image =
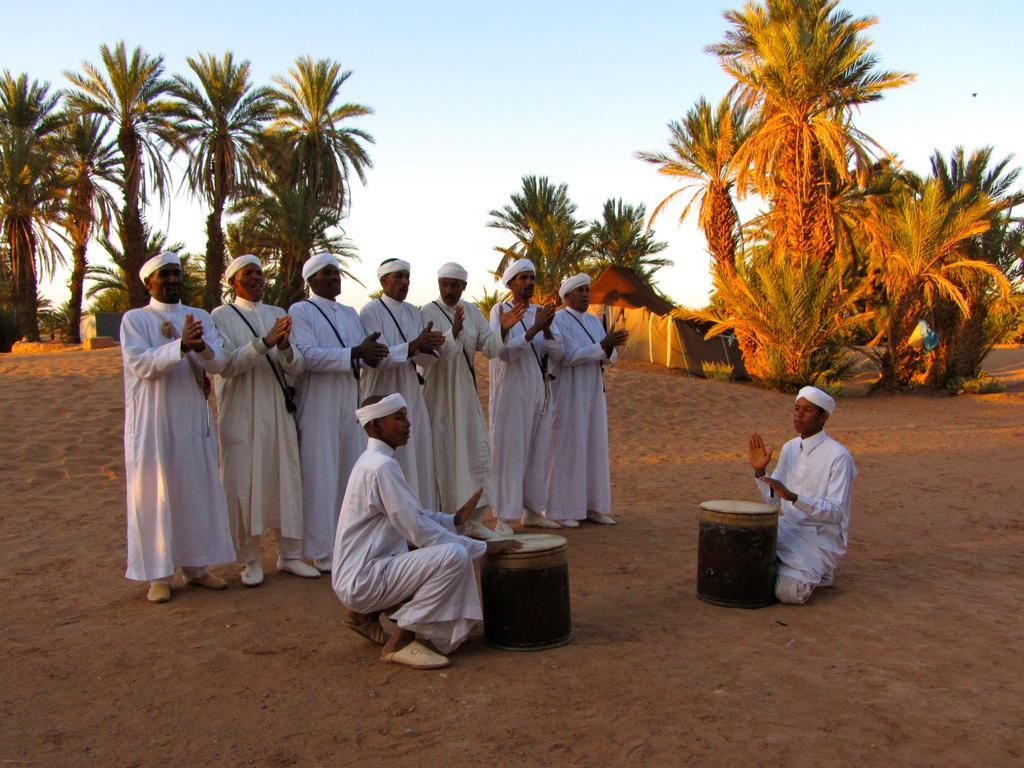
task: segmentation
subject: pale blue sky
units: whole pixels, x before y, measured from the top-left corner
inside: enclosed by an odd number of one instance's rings
[[[638,150],[661,150],[667,142],[666,122],[682,115],[702,93],[716,101],[730,85],[704,46],[718,41],[726,27],[721,12],[740,3],[684,2],[443,3],[305,3],[290,6],[260,2],[95,3],[6,1],[3,16],[6,26],[0,66],[63,86],[63,71],[97,59],[97,45],[122,40],[165,56],[169,72],[185,72],[185,58],[199,51],[232,52],[252,61],[254,77],[262,83],[285,71],[298,54],[333,58],[355,72],[345,87],[345,99],[373,106],[375,114],[357,123],[375,137],[367,186],[354,185],[352,215],[344,226],[363,257],[354,272],[372,288],[376,263],[399,256],[413,262],[411,300],[421,304],[434,296],[436,267],[448,260],[459,261],[470,270],[470,296],[495,286],[488,273],[498,259],[492,248],[509,240],[487,226],[489,209],[503,207],[525,174],[546,175],[555,182],[567,182],[581,218],[596,218],[608,196],[652,207],[673,188],[632,155]],[[932,149],[993,144],[999,157],[1013,152],[1024,163],[1024,110],[1018,62],[1024,7],[1018,0],[954,3],[941,0],[859,0],[842,4],[853,13],[880,17],[871,33],[882,67],[917,72],[919,81],[864,109],[858,124],[917,171],[925,171]],[[703,305],[710,286],[704,242],[692,222],[677,227],[678,207],[660,218],[655,228],[676,265],[661,272],[662,288],[682,304]],[[193,252],[205,249],[202,209],[183,195],[165,212],[151,212],[150,219]],[[358,306],[365,300],[365,289],[348,284],[340,299]],[[54,300],[66,300],[65,273],[45,288]]]

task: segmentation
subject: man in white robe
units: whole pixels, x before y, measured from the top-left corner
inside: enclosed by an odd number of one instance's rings
[[[483,618],[474,565],[485,554],[520,548],[521,544],[513,539],[482,542],[456,534],[457,527],[463,524],[479,499],[480,489],[452,516],[422,508],[395,457],[395,450],[409,440],[410,424],[404,399],[396,393],[383,398],[369,397],[357,414],[369,437],[367,449],[353,468],[341,510],[334,556],[333,588],[348,612],[348,626],[383,646],[380,660],[420,668],[440,668],[449,665],[445,655],[456,649]],[[409,543],[417,547],[409,552]]]
[[[260,260],[251,254],[234,258],[225,271],[224,282],[235,292],[235,302],[216,308],[211,315],[222,337],[226,365],[216,378],[221,479],[224,484],[237,559],[243,564],[241,580],[245,586],[258,586],[263,580],[260,545],[262,533],[273,530],[276,534],[278,554],[277,570],[308,578],[317,578],[320,571],[302,561],[302,488],[296,425],[290,409],[295,409],[289,379],[302,373],[303,356],[290,342],[291,320],[282,309],[262,303],[265,281]]]
[[[562,353],[562,341],[552,326],[555,310],[553,305],[538,306],[531,303],[535,287],[535,266],[527,259],[520,259],[509,265],[501,278],[513,297],[512,303],[501,302],[491,309],[490,322],[493,332],[500,332],[503,315],[512,312],[518,317],[497,357],[490,361],[489,405],[492,458],[492,501],[498,522],[495,531],[503,535],[512,534],[510,522],[519,521],[528,526],[559,529],[559,523],[544,517],[546,489],[545,483],[551,427],[551,410],[548,367],[549,359],[557,359]]]
[[[307,260],[301,272],[311,291],[310,298],[293,304],[288,311],[292,322],[291,341],[302,356],[304,371],[297,381],[296,394],[302,486],[303,522],[303,552],[320,572],[330,572],[337,519],[350,471],[365,447],[366,436],[353,415],[359,401],[360,375],[386,358],[389,350],[375,340],[379,334],[367,333],[354,309],[336,301],[341,285],[340,263],[333,254],[320,253]]]
[[[362,391],[367,396],[399,392],[407,402],[413,428],[411,441],[396,452],[407,481],[424,507],[435,507],[436,490],[431,425],[420,382],[421,377],[416,366],[428,367],[436,362],[440,355],[454,355],[455,345],[450,331],[443,334],[435,329],[412,304],[406,303],[410,279],[410,264],[400,259],[388,259],[381,264],[377,271],[383,291],[382,296],[367,303],[360,312],[360,318],[367,329],[380,334],[380,340],[389,347],[390,353],[386,361],[376,369],[367,373]]]
[[[223,487],[218,476],[216,438],[207,401],[209,383],[205,373],[220,373],[225,363],[220,337],[210,316],[201,309],[181,305],[181,267],[177,254],[167,251],[147,261],[139,272],[152,297],[146,307],[130,310],[123,316],[120,334],[125,379],[125,455],[127,490],[127,579],[149,582],[148,601],[161,604],[171,599],[171,580],[177,567],[181,567],[187,583],[219,591],[228,584],[207,570],[208,565],[231,562],[234,556]]]
[[[756,484],[766,503],[780,507],[781,515],[778,524],[776,597],[783,602],[797,605],[806,602],[815,588],[831,586],[838,562],[847,549],[852,496],[852,483],[857,471],[852,457],[846,448],[825,433],[824,427],[835,408],[835,399],[816,387],[804,387],[798,392],[793,413],[793,425],[799,436],[784,444],[772,475],[765,473],[773,452],[756,433],[751,436],[748,446],[749,458],[755,472]]]
[[[556,313],[553,326],[562,339],[563,353],[554,363],[552,371],[552,434],[547,475],[546,516],[564,527],[576,528],[583,519],[606,525],[616,524],[611,515],[611,491],[608,440],[607,406],[604,388],[604,367],[617,359],[616,348],[626,341],[628,334],[623,330],[605,331],[599,319],[587,312],[591,279],[587,274],[578,274],[564,279],[558,292],[565,306]]]
[[[490,451],[486,424],[477,389],[475,358],[478,351],[491,360],[500,352],[508,331],[519,319],[511,312],[503,314],[500,332],[493,331],[477,305],[460,299],[467,285],[468,273],[461,265],[451,262],[442,266],[438,273],[439,298],[420,308],[424,318],[436,328],[451,332],[456,346],[455,354],[441,359],[423,370],[424,383],[423,392],[431,424],[439,510],[451,513],[478,488],[485,489],[466,527],[466,535],[487,538],[497,535],[482,524],[483,513],[490,504]]]

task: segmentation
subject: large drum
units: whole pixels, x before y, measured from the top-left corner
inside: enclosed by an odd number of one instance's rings
[[[528,651],[539,650],[565,645],[572,639],[567,551],[567,540],[560,536],[545,534],[523,534],[513,537],[523,543],[522,549],[484,557],[481,569],[485,641],[491,646],[504,649]]]
[[[701,503],[698,558],[697,594],[700,599],[718,605],[751,608],[763,607],[775,602],[774,590],[776,570],[777,511],[765,504],[744,501],[714,500]]]

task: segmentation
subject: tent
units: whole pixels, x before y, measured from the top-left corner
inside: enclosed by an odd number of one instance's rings
[[[703,337],[711,325],[672,316],[674,306],[642,281],[632,269],[611,265],[592,283],[590,293],[590,311],[602,319],[605,328],[624,327],[631,336],[619,353],[620,359],[640,360],[686,371],[688,375],[703,377],[702,363],[729,363],[736,378],[748,378],[735,337],[724,333],[709,340]]]

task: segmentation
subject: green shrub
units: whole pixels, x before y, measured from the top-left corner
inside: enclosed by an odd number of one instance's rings
[[[705,378],[723,381],[731,381],[734,377],[734,370],[732,365],[728,363],[716,362],[702,362],[701,367]]]
[[[1001,393],[1005,391],[1005,386],[997,379],[981,370],[977,375],[967,378],[952,379],[946,387],[953,395],[968,394],[975,394],[979,395]]]

